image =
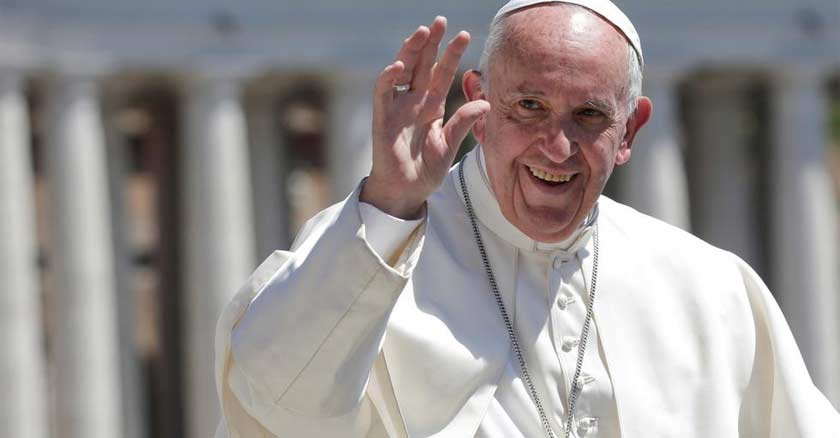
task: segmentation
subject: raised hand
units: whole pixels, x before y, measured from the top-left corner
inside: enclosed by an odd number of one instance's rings
[[[461,106],[444,126],[443,120],[445,101],[462,56],[470,41],[470,35],[464,31],[459,32],[448,44],[439,62],[435,63],[440,44],[446,29],[446,19],[438,16],[429,27],[421,26],[405,40],[394,62],[386,67],[379,76],[375,89],[373,123],[373,168],[359,198],[393,216],[407,219],[420,217],[426,200],[442,183],[462,141],[473,124],[491,108],[485,100],[474,100]]]

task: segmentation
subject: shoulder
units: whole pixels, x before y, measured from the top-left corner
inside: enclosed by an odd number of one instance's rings
[[[724,251],[697,237],[685,230],[638,211],[631,207],[615,201],[605,196],[601,196],[599,200],[599,223],[609,228],[612,233],[616,233],[629,243],[643,247],[663,249],[662,247],[673,249],[677,247],[698,252],[718,253]]]
[[[707,339],[717,338],[740,339],[740,343],[747,345],[752,342],[753,308],[751,302],[760,291],[766,291],[766,286],[748,265],[736,255],[706,242],[686,231],[639,212],[632,208],[602,197],[600,204],[599,229],[601,240],[603,258],[604,272],[613,279],[615,287],[624,289],[627,295],[636,298],[645,306],[651,303],[657,303],[658,308],[678,318],[703,333]]]
[[[734,279],[741,277],[741,265],[746,265],[738,256],[708,243],[687,231],[640,212],[628,206],[602,196],[599,201],[599,224],[610,237],[620,242],[625,251],[629,251],[641,258],[647,257],[652,258],[662,267],[686,274],[690,272],[711,277],[721,275],[730,276]]]

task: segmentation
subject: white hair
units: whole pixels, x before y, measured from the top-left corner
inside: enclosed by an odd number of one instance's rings
[[[506,29],[506,20],[512,14],[506,14],[495,19],[491,22],[487,37],[480,57],[478,69],[481,74],[481,84],[487,94],[490,89],[490,64],[497,53],[505,37]],[[628,117],[632,117],[636,110],[638,98],[642,95],[642,88],[643,76],[640,59],[632,44],[628,40],[627,44],[628,82],[625,92],[626,96],[626,109]],[[589,10],[581,6],[561,3],[560,5],[577,7]]]

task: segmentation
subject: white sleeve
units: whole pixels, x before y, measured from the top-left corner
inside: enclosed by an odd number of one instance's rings
[[[359,206],[361,218],[366,230],[366,237],[370,245],[377,254],[384,260],[389,260],[396,254],[394,254],[409,238],[412,233],[423,221],[423,219],[411,220],[406,220],[394,217],[365,202],[360,202]]]
[[[249,282],[224,311],[217,327],[216,352],[217,384],[224,411],[224,427],[230,437],[262,436],[267,433],[282,436],[360,436],[374,420],[365,391],[371,368],[378,355],[391,311],[410,276],[422,248],[424,226],[420,226],[405,239],[405,247],[390,264],[383,262],[366,237],[366,226],[362,223],[357,189],[346,201],[323,212],[311,221],[295,244],[294,252],[281,252],[271,267],[260,267]]]

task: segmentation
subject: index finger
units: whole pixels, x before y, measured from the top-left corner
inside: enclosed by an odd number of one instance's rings
[[[405,67],[399,75],[395,78],[395,82],[401,84],[411,83],[412,75],[423,48],[430,35],[430,29],[425,26],[419,26],[413,34],[406,38],[397,55],[395,60],[401,61]]]
[[[470,37],[469,33],[465,31],[461,31],[449,42],[440,60],[433,68],[431,82],[428,96],[425,104],[428,111],[435,113],[444,102],[448,94],[462,57],[470,41]]]
[[[425,45],[421,51],[419,57],[418,65],[415,67],[412,80],[414,88],[425,90],[428,87],[431,76],[431,71],[434,65],[438,55],[439,46],[446,30],[447,24],[446,16],[437,16],[430,27],[430,35]]]

